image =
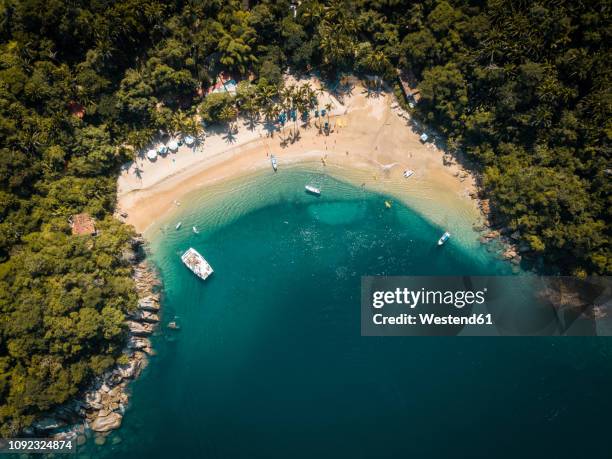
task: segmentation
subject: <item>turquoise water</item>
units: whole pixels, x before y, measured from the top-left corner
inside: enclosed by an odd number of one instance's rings
[[[136,458],[242,458],[553,457],[605,457],[606,418],[612,406],[608,393],[612,372],[607,342],[595,339],[364,338],[360,336],[360,276],[368,274],[510,274],[510,268],[476,245],[467,247],[453,239],[440,250],[435,244],[443,229],[434,226],[395,200],[390,210],[383,205],[386,198],[323,176],[296,169],[280,173],[257,175],[234,183],[232,193],[221,187],[195,192],[168,221],[152,230],[151,255],[164,279],[163,323],[177,316],[182,328],[178,333],[162,327],[153,341],[158,352],[141,378],[132,385],[133,395],[121,429],[113,433],[102,448],[89,443],[84,453],[97,457]],[[178,256],[191,245],[201,252],[213,266],[216,274],[204,283],[183,267]],[[306,182],[321,185],[323,196],[318,198],[302,193]],[[455,228],[468,240],[470,228]],[[181,231],[173,230],[178,220],[184,222]],[[197,225],[200,235],[192,234],[191,225]]]

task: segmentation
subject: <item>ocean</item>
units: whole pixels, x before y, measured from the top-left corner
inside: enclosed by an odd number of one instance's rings
[[[609,457],[606,420],[612,406],[608,391],[612,377],[611,342],[601,338],[530,338],[364,337],[360,335],[360,278],[364,275],[513,275],[512,268],[479,245],[469,222],[454,228],[438,227],[393,197],[377,194],[306,168],[295,167],[275,174],[270,171],[192,193],[170,216],[149,230],[149,256],[158,268],[164,283],[162,324],[153,339],[156,354],[141,377],[131,385],[132,397],[121,428],[108,436],[105,446],[95,446],[91,440],[80,453],[83,457],[146,458],[354,458],[442,457],[499,458],[532,457]],[[206,282],[197,278],[180,262],[180,254],[192,246],[205,256],[216,271]],[[322,188],[321,198],[303,192],[307,182]],[[441,249],[435,244],[446,228],[454,235]],[[173,319],[180,324],[179,332],[164,326]],[[452,208],[435,210],[449,213],[452,223]]]

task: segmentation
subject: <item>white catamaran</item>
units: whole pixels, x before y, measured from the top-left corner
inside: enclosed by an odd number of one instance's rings
[[[204,280],[208,278],[214,272],[212,268],[208,262],[204,258],[204,257],[193,248],[189,248],[181,257],[182,262],[195,274],[199,277]]]

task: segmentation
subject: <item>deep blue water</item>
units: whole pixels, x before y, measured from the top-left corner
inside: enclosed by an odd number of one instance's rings
[[[599,338],[377,338],[360,336],[360,276],[368,274],[510,274],[510,268],[477,246],[469,247],[452,239],[441,251],[434,243],[443,231],[396,201],[390,210],[383,205],[386,198],[322,176],[306,177],[324,188],[321,199],[302,193],[303,173],[297,170],[280,175],[255,178],[222,198],[203,190],[155,235],[150,255],[160,269],[165,288],[163,323],[177,316],[182,328],[178,333],[162,327],[154,340],[157,353],[143,376],[132,385],[133,395],[121,429],[111,435],[103,447],[87,446],[87,452],[97,457],[136,458],[249,458],[548,457],[610,457],[606,439],[612,403],[609,393],[612,371],[609,341]],[[190,246],[197,248],[215,268],[215,275],[204,283],[180,264],[179,254]],[[174,223],[183,220],[183,230],[174,231]],[[192,224],[199,226],[199,236],[189,231]]]

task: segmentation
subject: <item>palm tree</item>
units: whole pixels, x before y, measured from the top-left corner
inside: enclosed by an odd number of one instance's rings
[[[236,38],[227,33],[225,33],[219,42],[219,49],[221,53],[220,62],[231,70],[235,70],[241,74],[245,74],[249,65],[257,60],[255,56],[252,53],[251,46],[243,41],[240,37]]]

